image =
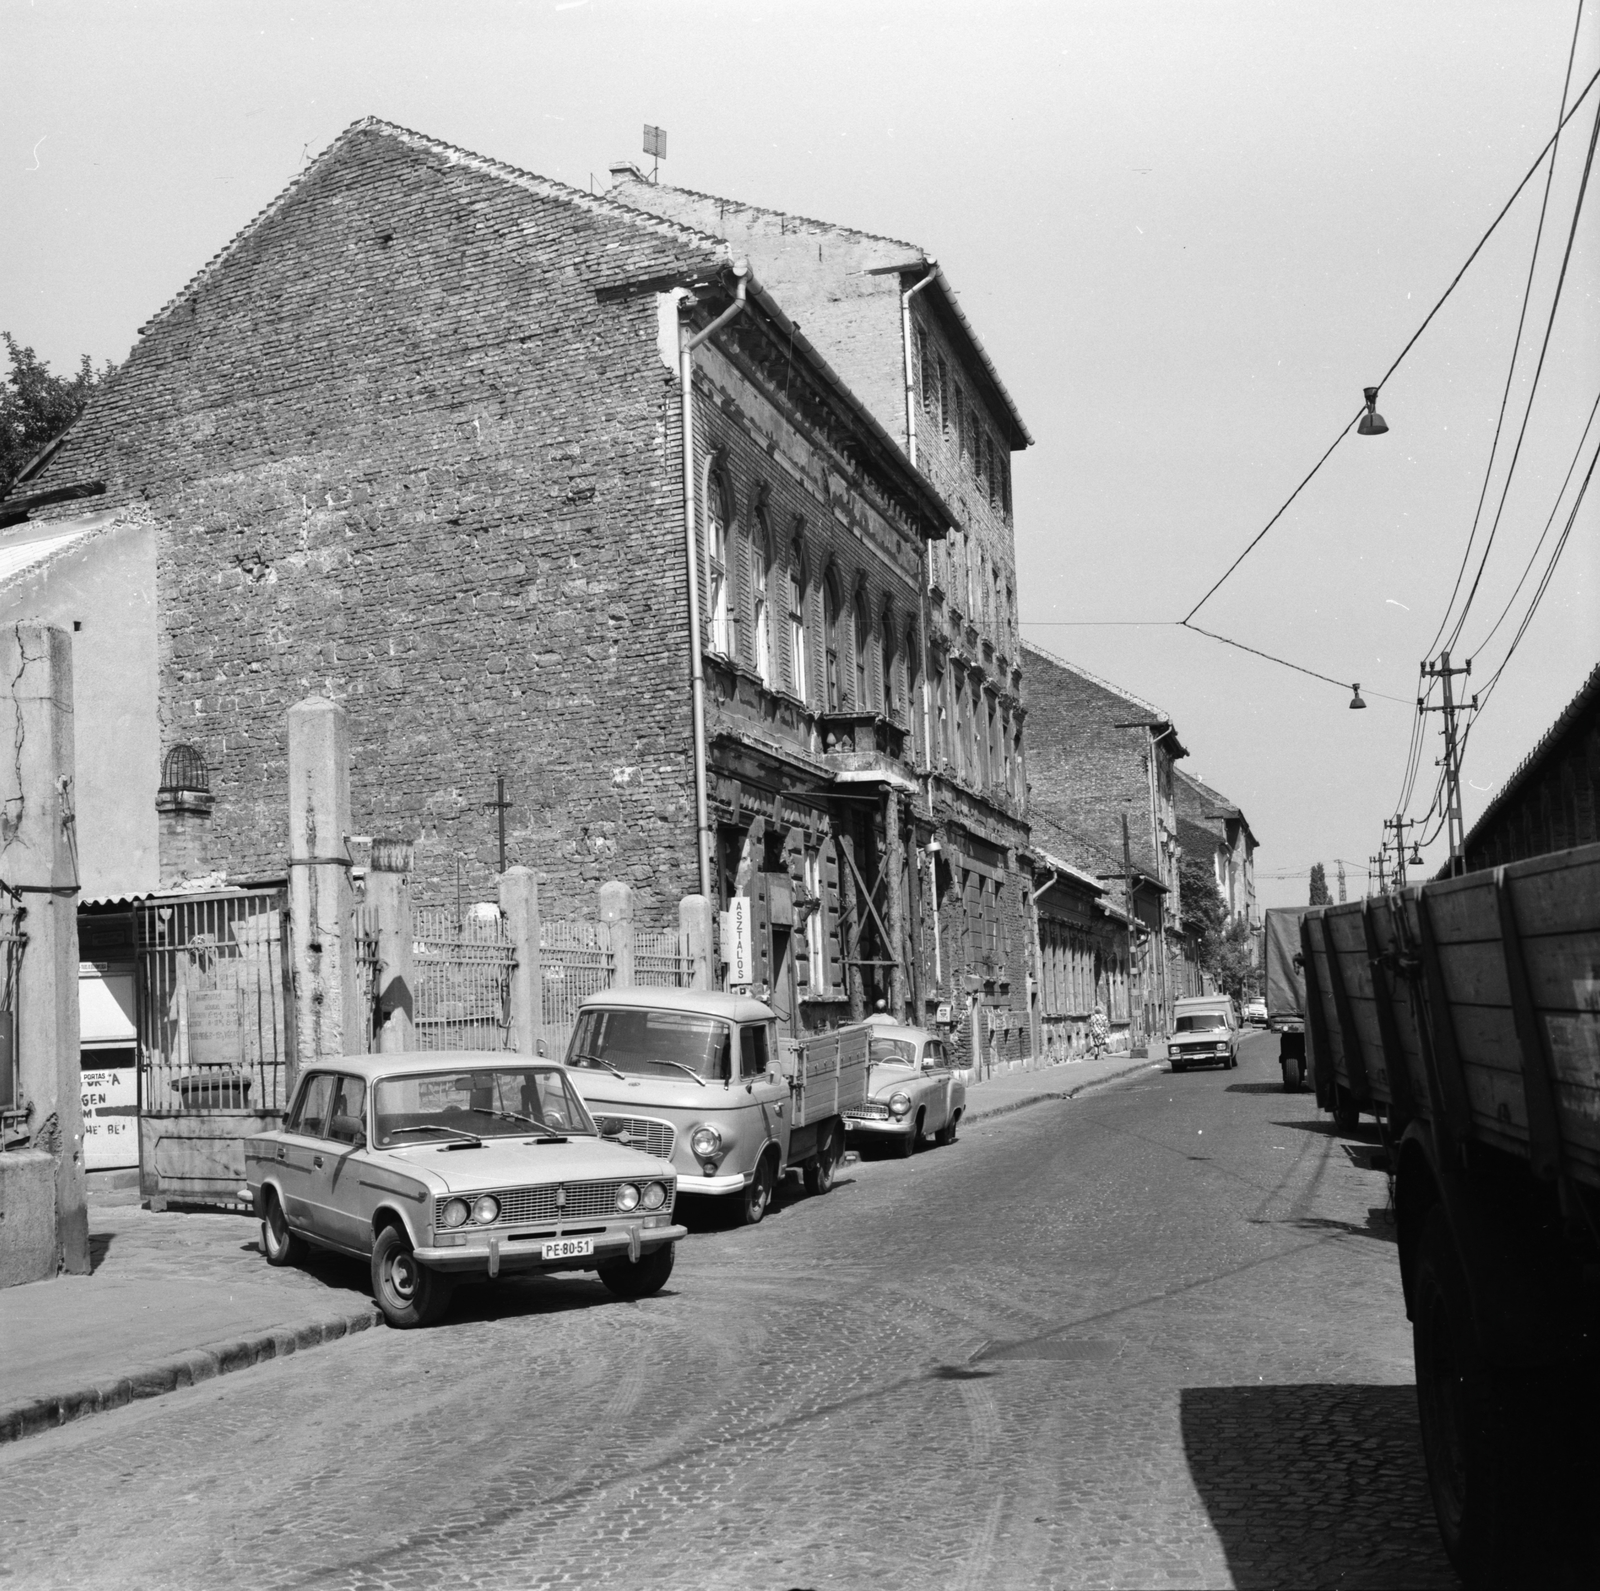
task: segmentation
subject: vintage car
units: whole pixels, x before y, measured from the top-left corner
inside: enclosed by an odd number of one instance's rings
[[[441,1317],[456,1280],[541,1271],[593,1270],[612,1293],[631,1300],[659,1291],[672,1272],[676,1241],[686,1233],[673,1219],[677,1175],[667,1161],[602,1138],[561,1065],[498,1051],[352,1056],[306,1067],[282,1127],[245,1140],[246,1182],[262,1226],[262,1250],[271,1266],[295,1264],[307,1244],[370,1260],[374,1298],[392,1327],[426,1326]]]
[[[1218,1065],[1225,1069],[1237,1066],[1241,1030],[1237,1009],[1227,995],[1187,997],[1175,1002],[1173,1029],[1168,1038],[1167,1051],[1171,1072],[1182,1072],[1194,1064]]]
[[[1246,1023],[1253,1026],[1266,1027],[1268,1022],[1268,1012],[1265,1000],[1259,997],[1255,997],[1245,1003],[1243,1010],[1243,1018]]]
[[[856,1027],[798,1041],[780,1040],[773,1008],[744,994],[642,986],[612,989],[588,997],[581,1006],[566,1058],[569,1071],[604,1134],[672,1162],[678,1171],[678,1192],[733,1199],[741,1222],[752,1225],[764,1217],[779,1177],[790,1167],[799,1167],[811,1194],[827,1193],[844,1152],[845,1111],[864,1095],[867,1054],[865,1031]]]
[[[947,1055],[943,1038],[921,1029],[869,1018],[869,1067],[866,1100],[846,1115],[847,1132],[860,1142],[874,1141],[908,1157],[928,1133],[939,1146],[953,1143],[966,1101],[966,1085]]]

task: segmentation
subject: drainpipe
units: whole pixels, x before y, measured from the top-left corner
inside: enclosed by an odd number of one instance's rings
[[[908,459],[913,468],[918,468],[916,425],[916,402],[910,307],[911,298],[940,276],[942,268],[930,257],[927,262],[930,268],[923,277],[900,295],[902,330],[905,401],[906,449]],[[921,688],[925,754],[928,771],[925,776],[925,797],[929,816],[933,816],[932,773],[934,762],[934,747],[931,735],[929,617],[927,593],[933,574],[931,543],[925,546],[925,572],[919,595],[920,623],[924,653]]]
[[[745,309],[749,274],[747,265],[740,261],[733,268],[736,284],[734,302],[705,329],[691,336],[687,326],[680,326],[680,352],[679,365],[681,424],[683,439],[683,496],[690,641],[691,695],[699,892],[709,901],[712,896],[711,846],[707,777],[708,752],[700,619],[700,564],[697,541],[692,374],[692,352]]]

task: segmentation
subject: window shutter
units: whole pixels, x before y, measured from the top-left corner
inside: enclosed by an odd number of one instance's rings
[[[840,886],[840,865],[834,836],[828,835],[823,838],[821,853],[824,902],[822,910],[825,915],[823,942],[827,959],[827,993],[838,996],[844,986],[842,931],[842,904]]]

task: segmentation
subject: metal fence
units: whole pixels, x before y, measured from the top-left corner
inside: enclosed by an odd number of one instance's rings
[[[288,1053],[287,914],[284,891],[273,889],[139,903],[135,910],[137,977],[136,1005],[143,1116],[162,1116],[211,1111],[284,1109]]]
[[[636,932],[634,958],[635,979],[639,986],[688,987],[692,980],[692,964],[688,951],[686,937],[675,928],[655,932]]]
[[[373,1053],[376,1047],[381,968],[376,909],[367,905],[356,906],[353,913],[351,948],[359,1025],[357,1032],[351,1036],[350,1047],[356,1053]]]
[[[605,927],[595,923],[545,920],[540,923],[541,998],[542,1014],[541,1035],[548,1053],[556,1057],[564,1053],[581,1002],[590,995],[610,987],[614,977],[614,959]]]
[[[510,979],[515,951],[498,913],[457,917],[448,907],[415,907],[414,930],[414,1025],[417,1050],[502,1049],[510,1046]]]

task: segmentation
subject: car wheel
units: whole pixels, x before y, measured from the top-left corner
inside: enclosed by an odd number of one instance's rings
[[[1175,1060],[1170,1063],[1170,1068],[1173,1073],[1182,1073],[1186,1068],[1185,1063]]]
[[[945,1126],[937,1131],[934,1136],[935,1145],[942,1147],[951,1145],[956,1141],[960,1112],[956,1111],[951,1116]]]
[[[289,1227],[277,1194],[269,1190],[265,1195],[264,1212],[261,1224],[262,1250],[268,1264],[274,1267],[298,1266],[305,1257],[305,1243]]]
[[[397,1330],[432,1325],[444,1314],[453,1288],[448,1278],[417,1261],[409,1241],[397,1226],[386,1226],[377,1236],[371,1259],[372,1283],[374,1298],[389,1325]]]
[[[767,1212],[774,1184],[774,1177],[771,1154],[764,1154],[755,1169],[751,1181],[743,1192],[740,1210],[742,1224],[748,1226],[759,1224]]]
[[[676,1243],[668,1243],[634,1261],[625,1258],[608,1261],[598,1268],[599,1278],[609,1291],[618,1298],[632,1300],[650,1296],[660,1291],[670,1277],[674,1266]]]
[[[839,1157],[835,1135],[830,1131],[819,1145],[814,1156],[805,1162],[803,1170],[804,1180],[808,1194],[815,1196],[826,1195],[832,1188]]]
[[[919,1110],[908,1133],[897,1145],[898,1156],[902,1158],[910,1158],[915,1152],[922,1135],[924,1114]]]

